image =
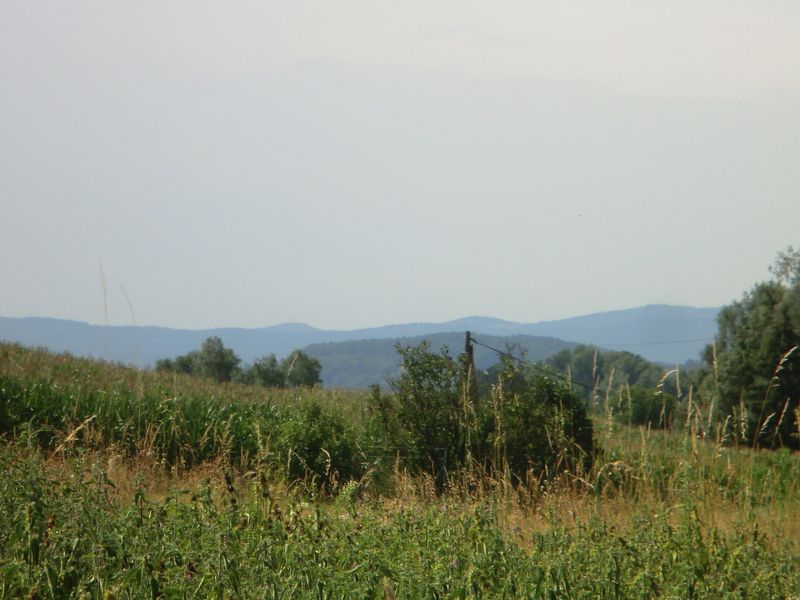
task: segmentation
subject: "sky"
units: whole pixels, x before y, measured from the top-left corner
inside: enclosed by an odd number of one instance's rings
[[[179,328],[258,327],[291,321],[342,329],[483,315],[528,323],[654,303],[708,306],[728,304],[764,278],[777,252],[800,241],[800,2],[779,0],[559,1],[509,2],[344,0],[339,2],[2,0],[0,9],[0,315],[68,318],[95,323],[160,325]]]

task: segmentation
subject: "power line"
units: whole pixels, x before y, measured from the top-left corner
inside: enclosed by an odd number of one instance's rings
[[[697,338],[695,339],[663,341],[641,342],[619,342],[615,343],[599,342],[593,342],[592,345],[599,346],[639,346],[662,345],[687,343],[704,342],[709,342],[714,340],[716,338]]]
[[[557,378],[569,383],[579,386],[590,391],[594,391],[596,387],[572,379],[550,371],[544,368],[539,364],[526,361],[507,352],[496,348],[478,341],[474,337],[470,337],[471,341],[475,344],[493,351],[503,356],[505,356],[521,364],[537,369],[541,372],[549,376]]]

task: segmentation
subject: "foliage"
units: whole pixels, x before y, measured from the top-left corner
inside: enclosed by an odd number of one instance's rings
[[[621,422],[633,425],[640,425],[652,428],[667,428],[674,424],[678,403],[677,398],[673,395],[657,389],[647,389],[637,385],[620,388],[617,397],[616,408],[616,414]]]
[[[179,356],[172,359],[167,358],[158,360],[155,365],[156,370],[161,371],[173,371],[184,374],[191,375],[199,373],[198,358],[198,352],[194,351],[184,355]]]
[[[474,460],[496,449],[512,464],[515,447],[521,446],[518,472],[544,451],[551,478],[511,481],[504,469],[460,469],[437,496],[426,468],[411,478],[400,467],[391,473],[393,486],[376,490],[364,464],[375,464],[387,449],[382,443],[411,444],[396,396],[374,389],[367,408],[363,395],[314,389],[279,390],[152,372],[0,344],[0,598],[175,598],[188,597],[289,598],[790,598],[800,596],[800,549],[796,516],[800,510],[800,454],[787,451],[761,452],[726,445],[724,437],[706,436],[712,409],[695,396],[682,431],[629,428],[611,420],[595,419],[596,461],[581,471],[563,473],[560,449],[588,434],[579,420],[566,427],[575,397],[558,381],[507,364],[493,392],[474,401],[475,418],[464,418],[465,445]],[[458,379],[460,362],[410,348],[430,386],[439,374]]]
[[[515,478],[522,481],[530,473],[537,477],[569,469],[584,468],[591,464],[593,449],[593,428],[583,399],[579,397],[564,383],[531,370],[526,371],[513,361],[504,356],[502,363],[503,369],[491,396],[491,406],[485,401],[481,414],[484,444],[483,455],[492,458],[492,468],[508,469]]]
[[[286,385],[290,387],[302,386],[311,387],[321,383],[320,374],[321,370],[321,366],[319,361],[300,350],[293,350],[281,363],[281,371],[284,372]]]
[[[739,300],[723,308],[718,317],[719,331],[713,348],[709,346],[705,352],[705,384],[708,389],[713,385],[718,388],[722,415],[734,415],[738,434],[753,443],[769,447],[782,445],[799,448],[796,411],[800,400],[800,323],[800,256],[790,248],[785,253],[781,253],[772,269],[777,279],[757,284]]]
[[[405,459],[407,466],[417,473],[423,471],[432,473],[440,484],[448,471],[452,472],[464,464],[465,436],[461,388],[461,372],[456,361],[449,356],[445,347],[441,355],[431,352],[426,341],[415,347],[403,347],[398,344],[396,348],[402,359],[401,375],[392,385],[397,405],[397,420],[403,429],[410,444],[405,450]]]
[[[384,390],[390,390],[390,381],[396,380],[400,375],[395,338],[318,343],[308,346],[305,350],[323,364],[322,375],[326,386],[353,389],[368,389],[376,383]],[[555,353],[574,344],[551,338],[526,335],[500,336],[481,334],[480,339],[483,343],[500,348],[506,343],[512,343],[525,350],[530,360],[542,360]],[[433,348],[459,348],[463,343],[464,333],[450,332],[402,338],[405,346],[416,346],[425,341]],[[478,376],[498,362],[497,353],[482,346],[476,346],[474,350],[474,360]]]
[[[344,477],[356,477],[361,472],[350,428],[343,425],[349,412],[333,402],[331,395],[320,390],[309,400],[293,392],[232,384],[219,385],[191,377],[177,378],[164,373],[144,373],[128,368],[64,356],[55,356],[14,346],[0,345],[0,434],[13,436],[31,424],[37,428],[37,439],[41,446],[51,451],[57,448],[62,432],[74,432],[73,443],[93,448],[114,447],[125,457],[148,456],[171,468],[186,469],[208,461],[222,460],[243,469],[265,462],[277,473],[285,473],[287,477],[308,476],[309,482],[324,483],[330,465]],[[322,466],[316,455],[300,454],[309,466],[299,470],[285,467],[289,447],[309,448],[309,438],[319,437],[318,446],[332,453],[333,463]],[[354,406],[361,400],[360,394],[348,402]],[[297,430],[305,426],[306,433]]]
[[[335,488],[338,481],[347,481],[359,478],[363,473],[354,431],[345,422],[339,413],[313,400],[304,400],[296,410],[291,412],[281,425],[275,441],[279,456],[284,457],[289,481],[300,479],[313,482],[316,486],[322,485],[328,490]]]
[[[453,598],[791,598],[800,594],[799,551],[790,540],[773,540],[755,525],[744,521],[727,528],[704,524],[696,505],[683,503],[654,510],[631,511],[625,526],[598,509],[576,524],[555,509],[540,518],[537,527],[520,529],[496,500],[428,502],[406,497],[401,504],[357,504],[357,511],[342,514],[321,503],[310,505],[295,495],[278,495],[261,474],[246,478],[225,475],[225,483],[208,481],[171,488],[166,494],[148,493],[147,480],[135,478],[131,494],[122,494],[100,462],[77,458],[58,477],[36,453],[19,444],[0,448],[0,597],[54,598],[75,597],[120,598]]]
[[[449,356],[446,349],[440,354],[432,353],[426,343],[414,347],[397,347],[402,359],[401,377],[394,383],[396,414],[392,414],[390,405],[383,403],[377,413],[393,443],[403,443],[405,464],[415,473],[428,472],[435,476],[440,489],[447,475],[470,464],[478,464],[489,472],[503,472],[507,467],[516,481],[524,481],[531,472],[538,477],[589,463],[592,452],[592,425],[587,415],[583,400],[574,395],[567,386],[539,374],[523,372],[506,358],[496,386],[479,398],[466,392],[464,384],[465,365]],[[376,392],[375,406],[380,402],[380,393]],[[401,431],[392,435],[391,426]]]
[[[237,381],[250,384],[258,384],[267,387],[286,387],[286,376],[284,371],[279,364],[274,354],[274,352],[261,358],[255,360],[249,368],[243,369],[237,377]]]
[[[203,343],[199,351],[193,351],[185,355],[179,356],[174,359],[163,359],[156,362],[156,369],[163,371],[175,371],[187,374],[210,378],[218,382],[230,382],[238,371],[241,361],[231,349],[225,347],[220,337],[209,337]]]
[[[545,363],[571,379],[584,385],[580,390],[585,398],[590,398],[592,388],[602,395],[612,386],[612,394],[624,386],[637,386],[644,389],[655,388],[664,373],[663,367],[652,363],[642,357],[626,351],[608,351],[581,344],[570,350],[564,350],[548,359]]]
[[[321,366],[318,360],[299,350],[295,350],[279,363],[274,354],[270,354],[254,361],[252,365],[242,370],[236,378],[240,382],[276,388],[297,387],[312,387],[321,383]]]
[[[210,337],[204,341],[197,356],[197,373],[201,376],[207,377],[219,382],[230,382],[238,367],[241,361],[230,348],[226,348],[219,337]]]
[[[800,247],[796,251],[792,246],[788,246],[786,250],[779,252],[775,261],[769,269],[779,284],[789,287],[795,287],[800,285]]]
[[[279,363],[273,353],[256,360],[249,367],[241,368],[241,360],[232,349],[226,348],[219,337],[210,337],[204,341],[199,351],[193,351],[173,359],[162,359],[156,362],[156,371],[172,371],[211,379],[218,382],[227,382],[234,381],[250,384],[257,384],[267,387],[294,387],[301,386],[310,387],[321,383],[320,375],[321,367],[319,361],[300,350],[295,350]]]

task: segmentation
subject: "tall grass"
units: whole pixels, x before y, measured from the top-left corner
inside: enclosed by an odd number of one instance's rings
[[[110,448],[128,458],[142,457],[159,462],[167,468],[181,470],[209,461],[222,460],[243,469],[268,459],[277,467],[285,463],[289,454],[306,463],[317,461],[317,456],[304,456],[303,450],[321,452],[332,448],[309,448],[304,433],[319,435],[297,427],[309,418],[310,403],[318,408],[317,421],[330,415],[335,422],[330,431],[340,430],[345,439],[355,444],[355,433],[349,424],[362,419],[366,408],[364,395],[331,390],[271,390],[255,386],[217,383],[187,376],[141,371],[116,365],[26,349],[15,345],[0,345],[0,434],[15,437],[21,429],[33,429],[41,447],[52,450],[68,448],[61,441],[70,437],[70,446],[98,449]],[[332,464],[335,469],[345,465]]]
[[[5,518],[0,525],[0,597],[39,597],[158,598],[179,597],[274,598],[791,598],[800,592],[797,541],[772,536],[744,518],[726,527],[708,523],[703,511],[688,503],[654,511],[652,503],[625,510],[624,518],[609,516],[602,505],[580,507],[564,494],[544,498],[528,511],[512,507],[498,493],[480,499],[432,498],[420,490],[400,498],[361,500],[344,493],[333,503],[307,502],[304,496],[273,486],[259,475],[215,475],[207,481],[176,482],[164,493],[155,495],[141,478],[133,478],[131,492],[125,495],[98,457],[83,456],[50,466],[21,440],[0,452],[0,504]]]
[[[634,428],[614,418],[614,394],[605,393],[605,415],[594,419],[597,455],[589,468],[531,476],[520,482],[499,471],[489,475],[470,466],[452,475],[443,495],[429,476],[409,477],[392,451],[371,437],[369,406],[365,394],[332,390],[273,390],[149,372],[8,345],[0,346],[0,597],[31,597],[448,598],[510,597],[549,598],[787,598],[800,597],[800,456],[786,451],[760,451],[737,441],[736,418],[717,420],[715,398],[699,398],[690,391],[674,416],[672,429]],[[346,467],[346,456],[356,456],[358,464]]]

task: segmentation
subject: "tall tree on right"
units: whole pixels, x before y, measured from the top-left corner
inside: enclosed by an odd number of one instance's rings
[[[791,247],[780,253],[770,270],[774,278],[756,285],[739,300],[723,308],[718,315],[718,332],[714,348],[708,346],[703,354],[710,378],[716,375],[723,414],[736,415],[737,434],[745,436],[751,443],[764,447],[783,447],[800,448],[798,425],[800,394],[800,289],[800,252]]]

